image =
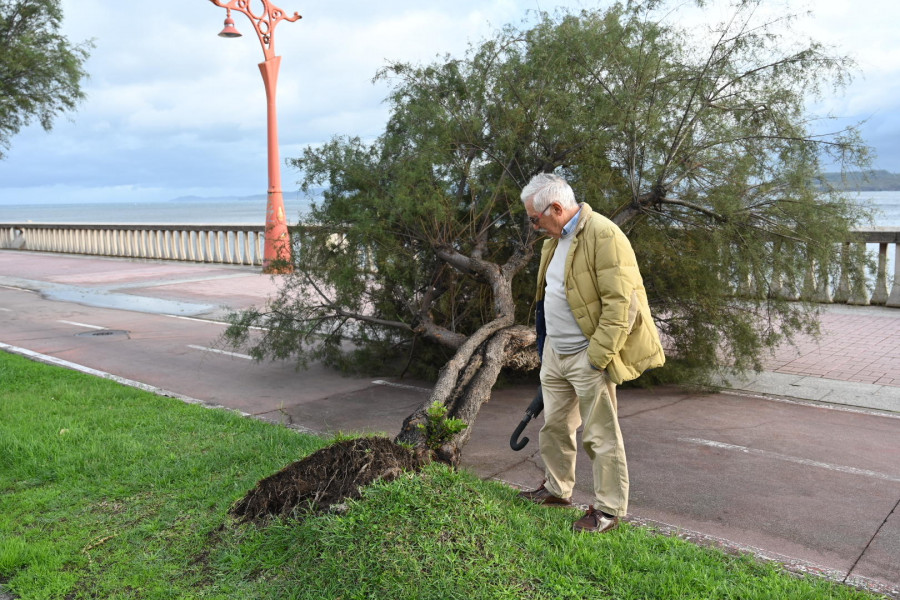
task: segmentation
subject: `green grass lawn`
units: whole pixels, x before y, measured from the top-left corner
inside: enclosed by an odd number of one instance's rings
[[[437,465],[389,483],[372,485],[344,514],[275,522],[264,528],[234,523],[227,515],[228,507],[263,477],[327,444],[327,440],[218,410],[189,405],[90,376],[0,353],[0,582],[7,591],[26,599],[131,598],[199,598],[420,599],[757,598],[874,598],[863,592],[819,579],[797,577],[747,557],[732,556],[627,524],[604,536],[571,533],[575,510],[543,508],[518,501],[510,488]]]

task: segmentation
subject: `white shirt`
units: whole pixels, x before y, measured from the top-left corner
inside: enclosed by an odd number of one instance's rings
[[[571,310],[566,295],[564,276],[566,260],[574,238],[574,230],[581,212],[580,208],[578,213],[566,224],[547,269],[544,299],[544,315],[548,340],[557,354],[564,355],[577,353],[589,345],[589,340],[585,337],[577,323]]]

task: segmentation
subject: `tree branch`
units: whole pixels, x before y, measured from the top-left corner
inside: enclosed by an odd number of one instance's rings
[[[670,198],[658,198],[657,202],[661,204],[667,204],[681,206],[701,213],[722,223],[728,222],[728,218],[704,207],[698,205],[687,201]]]

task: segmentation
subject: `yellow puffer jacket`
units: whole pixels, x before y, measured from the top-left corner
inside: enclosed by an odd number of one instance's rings
[[[632,247],[625,235],[612,221],[593,211],[588,204],[583,203],[574,238],[565,263],[566,296],[573,314],[584,335],[589,339],[588,356],[591,364],[598,369],[606,369],[610,379],[617,384],[637,378],[643,371],[664,365],[665,359],[657,330],[651,315],[645,290]],[[547,269],[558,243],[557,239],[547,239],[543,244],[536,291],[538,346],[541,353],[545,336],[543,305]]]

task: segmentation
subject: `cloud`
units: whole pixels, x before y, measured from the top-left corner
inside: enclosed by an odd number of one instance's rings
[[[0,203],[37,201],[49,197],[65,201],[134,199],[141,202],[187,195],[247,195],[266,191],[266,99],[257,65],[264,56],[245,16],[232,14],[244,38],[218,39],[226,12],[205,0],[161,0],[153,5],[103,0],[63,0],[65,34],[74,42],[93,38],[96,46],[88,63],[87,101],[73,114],[58,121],[50,134],[33,125],[13,139],[8,159],[0,162]],[[545,3],[538,0],[461,0],[455,3],[406,0],[378,3],[355,0],[277,0],[286,12],[300,11],[302,20],[278,23],[275,33],[276,52],[283,57],[278,89],[281,159],[300,155],[304,147],[323,143],[336,135],[356,135],[369,140],[382,132],[388,109],[383,101],[390,87],[386,82],[371,83],[375,73],[389,61],[427,63],[447,54],[461,56],[467,48],[508,23],[519,24],[539,9],[552,11],[558,3],[574,9],[597,6],[580,0]],[[810,36],[834,46],[837,52],[854,56],[863,72],[843,94],[829,94],[815,105],[816,113],[837,115],[849,123],[867,119],[863,133],[878,150],[878,167],[900,172],[900,100],[900,46],[895,41],[894,25],[900,20],[900,3],[890,0],[848,4],[845,0],[827,0],[778,3],[773,0],[763,7],[775,16],[787,6],[814,13],[797,21],[796,36]],[[694,13],[698,24],[720,17],[708,8]],[[282,175],[286,191],[291,189],[298,176],[285,166]]]

